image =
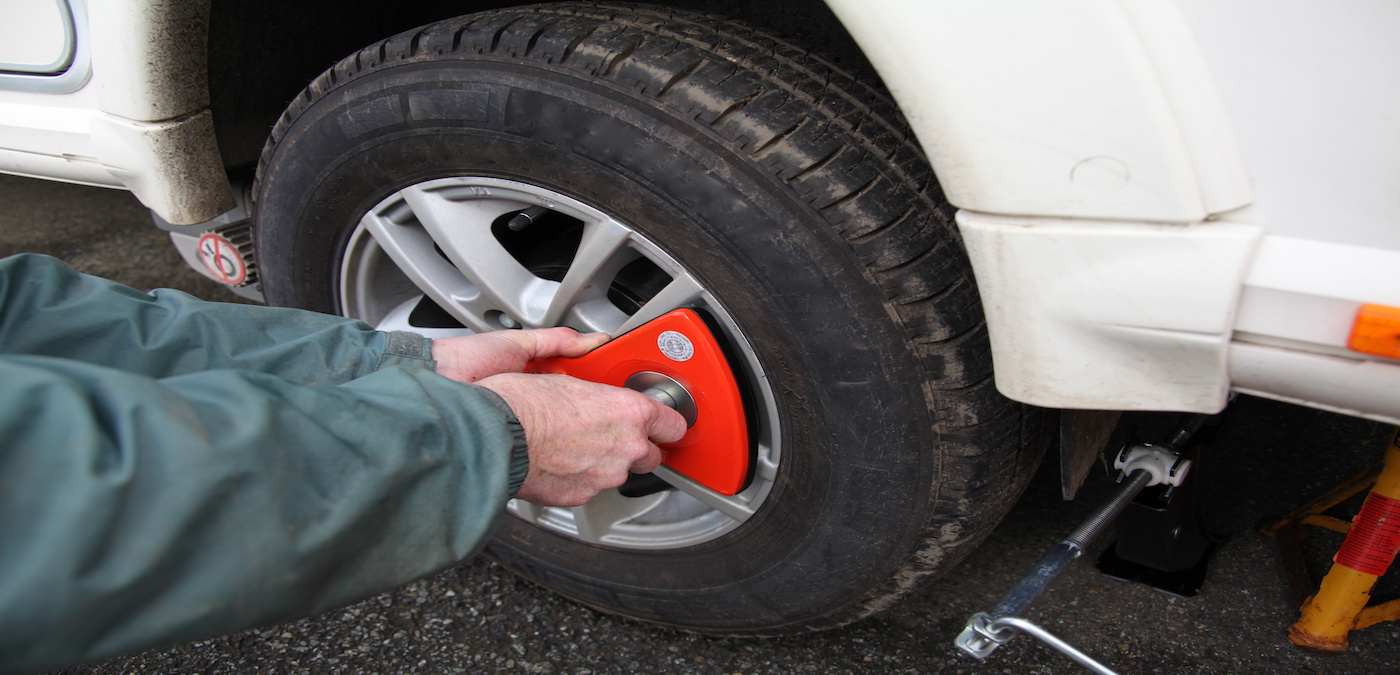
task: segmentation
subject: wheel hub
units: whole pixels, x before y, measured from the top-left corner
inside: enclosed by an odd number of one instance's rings
[[[701,438],[727,437],[719,469],[707,470],[697,458],[709,451],[678,450],[656,471],[616,491],[606,491],[582,508],[539,507],[519,500],[511,501],[508,512],[546,531],[608,548],[664,550],[695,546],[726,535],[749,520],[774,489],[781,446],[774,393],[759,361],[735,320],[700,281],[647,235],[579,200],[529,183],[495,178],[466,176],[431,180],[404,187],[367,210],[346,244],[340,279],[341,311],[383,330],[408,330],[436,338],[510,328],[536,328],[560,325],[623,336],[682,306],[700,310],[711,323],[703,331],[729,349],[728,362],[710,361],[709,371],[752,395],[717,409],[709,393],[701,399],[689,369],[675,372],[645,364],[627,372],[615,384],[644,369],[665,374],[683,385],[697,400],[697,428],[707,417],[739,419],[743,429],[699,434]],[[510,224],[528,210],[530,223]]]

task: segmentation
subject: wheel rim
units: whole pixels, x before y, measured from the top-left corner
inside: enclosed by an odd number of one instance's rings
[[[695,277],[658,245],[633,228],[576,199],[527,183],[483,177],[455,177],[427,181],[404,188],[370,208],[349,237],[341,267],[341,313],[365,320],[380,330],[409,330],[434,338],[509,328],[536,328],[563,325],[617,335],[681,306],[701,307],[713,317],[737,359],[735,378],[753,393],[757,456],[751,483],[736,496],[722,496],[663,466],[656,473],[670,488],[642,497],[627,497],[612,489],[584,506],[571,508],[540,507],[515,499],[507,507],[510,513],[548,531],[596,545],[625,549],[672,549],[698,545],[725,535],[747,522],[770,495],[777,472],[780,447],[775,398],[753,350],[730,314]],[[533,221],[519,233],[510,227],[511,220],[532,207]]]

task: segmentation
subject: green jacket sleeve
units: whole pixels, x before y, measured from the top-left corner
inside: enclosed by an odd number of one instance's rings
[[[11,308],[2,310],[5,352],[0,358],[0,671],[32,671],[299,618],[376,594],[454,564],[476,552],[489,536],[527,468],[523,431],[503,401],[487,390],[455,383],[432,372],[422,359],[384,360],[372,337],[361,344],[352,379],[338,373],[301,373],[334,384],[311,386],[274,374],[234,368],[160,367],[156,358],[135,357],[160,377],[46,354],[15,353]],[[343,331],[314,321],[308,333],[265,331],[293,342],[320,343],[319,354],[336,354]],[[238,362],[243,345],[215,321],[188,317]],[[82,313],[88,306],[57,303],[49,310]],[[32,328],[43,333],[50,325],[82,326],[68,317]],[[148,336],[140,320],[122,335]],[[137,340],[129,349],[140,355],[152,342]],[[208,364],[230,363],[215,354]]]
[[[158,378],[212,369],[243,369],[274,374],[291,381],[308,385],[342,383],[374,371],[382,358],[430,360],[429,340],[412,333],[375,331],[361,321],[300,310],[203,301],[176,290],[158,289],[149,294],[103,279],[80,274],[54,258],[27,253],[0,260],[0,353],[54,356],[101,364]],[[409,364],[432,369],[433,363]]]

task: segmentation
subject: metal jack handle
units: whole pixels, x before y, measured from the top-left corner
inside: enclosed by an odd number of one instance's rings
[[[991,646],[986,651],[987,655],[997,647],[1011,639],[1018,631],[1027,633],[1090,670],[1100,675],[1118,675],[1117,673],[1048,631],[1025,619],[1013,616],[992,619],[985,613],[978,613],[972,617],[967,628],[957,641],[958,646],[968,652],[969,648],[963,644],[964,637],[970,631],[974,631]],[[973,652],[969,652],[981,659],[986,657]]]
[[[1182,447],[1203,421],[1202,417],[1194,420],[1164,446],[1138,445],[1125,449],[1115,464],[1124,470],[1126,480],[1112,498],[1089,516],[1084,523],[1054,548],[988,612],[975,614],[955,641],[956,646],[976,658],[984,659],[1019,631],[1029,633],[1094,672],[1110,675],[1114,672],[1038,626],[1019,616],[1046,592],[1049,588],[1083,553],[1145,487],[1163,483],[1179,487],[1191,463],[1180,459],[1177,448]]]

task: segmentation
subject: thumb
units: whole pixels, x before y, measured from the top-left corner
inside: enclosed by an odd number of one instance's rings
[[[584,355],[611,339],[607,333],[594,333],[582,334],[572,328],[564,327],[523,331],[512,331],[506,334],[525,350],[528,360],[559,356],[572,358]]]
[[[647,397],[652,404],[652,414],[647,421],[647,430],[648,438],[657,443],[672,443],[680,440],[688,430],[687,422],[683,415],[671,408]]]

